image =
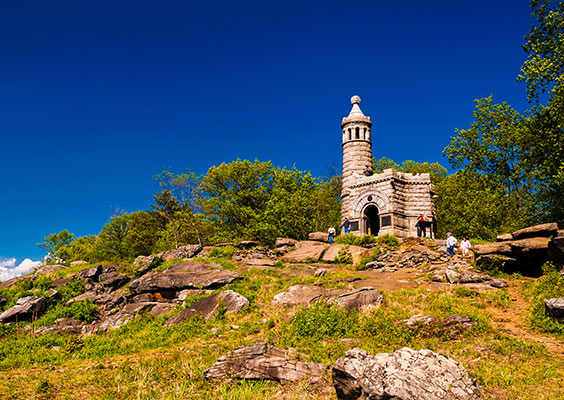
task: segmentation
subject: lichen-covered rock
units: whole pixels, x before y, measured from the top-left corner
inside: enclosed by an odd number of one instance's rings
[[[296,245],[296,249],[285,254],[282,260],[286,262],[299,262],[316,261],[320,259],[322,253],[330,246],[324,243],[312,241],[306,241],[302,242],[298,242]]]
[[[103,269],[101,265],[96,265],[96,266],[83,270],[79,272],[74,275],[74,278],[79,279],[90,279],[96,281],[97,281]]]
[[[225,312],[231,312],[236,313],[240,311],[250,304],[248,299],[238,293],[231,290],[227,290],[208,297],[201,300],[184,310],[166,322],[164,326],[177,325],[188,320],[198,314],[207,319],[211,318],[219,312],[221,306],[224,307]]]
[[[355,309],[360,311],[369,306],[375,307],[380,306],[383,300],[383,296],[381,292],[372,288],[363,288],[352,291],[339,295],[333,300],[338,304],[339,308]]]
[[[130,284],[129,289],[133,295],[145,292],[174,291],[180,291],[186,289],[213,289],[221,287],[230,283],[237,279],[241,279],[242,275],[237,272],[225,270],[210,270],[212,271],[192,272],[178,272],[150,273],[139,278]]]
[[[512,236],[514,240],[527,238],[540,237],[547,237],[555,235],[558,230],[558,226],[557,223],[545,223],[547,224],[542,224],[529,227],[513,232]]]
[[[372,356],[360,349],[353,349],[346,352],[346,357],[337,360],[332,369],[333,383],[339,399],[348,400],[366,399],[421,400],[477,400],[481,398],[481,391],[474,377],[469,374],[465,369],[454,360],[429,350],[421,350],[417,351],[407,348],[403,348],[392,353],[383,353]]]
[[[545,299],[544,302],[546,314],[553,319],[562,320],[564,319],[564,298],[551,298],[549,299]]]
[[[13,307],[7,310],[0,315],[0,321],[5,322],[13,322],[28,321],[38,317],[46,310],[47,304],[47,299],[43,297],[33,296],[28,296],[18,299]]]
[[[297,355],[290,351],[282,349],[263,343],[259,343],[253,345],[240,347],[219,358],[217,362],[210,368],[204,372],[206,379],[222,379],[227,378],[234,379],[262,379],[273,380],[279,382],[291,382],[304,381],[317,382],[321,380],[325,365],[316,363],[306,362],[299,361],[295,359]]]
[[[158,257],[164,261],[172,261],[176,259],[180,259],[191,258],[198,254],[202,249],[202,245],[185,245],[187,246],[182,246],[175,249],[170,250],[162,252],[157,254]]]
[[[298,242],[296,239],[286,238],[277,238],[275,243],[275,247],[278,248],[282,247],[287,246],[289,247],[294,245]]]
[[[51,265],[46,265],[41,267],[37,270],[35,271],[35,275],[41,275],[50,274],[55,272],[66,268],[66,266],[65,265],[55,264],[49,264]]]
[[[285,291],[277,294],[273,297],[273,302],[281,305],[288,306],[307,305],[315,300],[320,299],[326,295],[326,290],[318,286],[296,285],[289,288]]]
[[[322,261],[329,262],[335,262],[339,255],[339,252],[344,249],[351,255],[353,260],[353,264],[358,264],[362,258],[368,256],[371,250],[358,246],[339,244],[334,244],[329,247],[325,252],[322,257]]]
[[[325,242],[328,243],[328,233],[324,232],[310,232],[308,236],[308,240],[313,241]]]

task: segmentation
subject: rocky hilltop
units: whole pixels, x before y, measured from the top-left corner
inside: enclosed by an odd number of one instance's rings
[[[475,377],[466,357],[452,350],[451,344],[486,334],[496,338],[496,329],[482,311],[487,308],[507,308],[508,293],[513,293],[518,282],[507,274],[502,278],[485,273],[476,267],[476,262],[538,277],[540,267],[549,261],[561,266],[564,234],[553,223],[515,232],[499,238],[499,242],[475,246],[475,257],[447,256],[442,242],[419,238],[406,239],[397,244],[379,242],[360,245],[328,244],[326,234],[314,232],[306,242],[281,237],[274,248],[262,247],[254,242],[227,243],[211,247],[189,245],[154,255],[138,257],[131,266],[78,263],[71,265],[46,265],[30,275],[3,282],[0,287],[7,295],[0,297],[4,308],[0,321],[14,335],[27,335],[36,341],[55,337],[81,344],[74,355],[59,357],[63,351],[56,345],[48,349],[62,365],[74,357],[87,358],[84,348],[97,338],[114,340],[150,321],[157,321],[157,329],[169,340],[187,327],[197,330],[196,325],[210,328],[186,339],[174,339],[175,346],[184,342],[194,351],[206,353],[211,345],[220,356],[201,365],[199,382],[224,382],[271,381],[273,385],[311,385],[318,398],[361,399],[481,399],[508,392]],[[564,300],[552,299],[547,304],[547,313],[557,322],[563,314]],[[9,361],[6,366],[43,365],[37,360],[30,363]],[[92,310],[88,317],[69,310]],[[305,344],[315,337],[314,351]],[[25,294],[16,299],[8,297],[16,292]],[[235,337],[231,341],[223,342],[224,337]],[[420,347],[426,344],[435,349]]]

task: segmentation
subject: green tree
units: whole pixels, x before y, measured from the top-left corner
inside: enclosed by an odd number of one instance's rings
[[[445,237],[447,231],[452,231],[456,237],[467,236],[471,238],[487,240],[494,240],[498,234],[515,230],[519,227],[519,222],[510,217],[516,213],[511,208],[515,205],[507,201],[507,196],[503,188],[491,181],[484,175],[469,169],[465,169],[449,176],[436,185],[437,197],[435,201],[436,217],[438,222],[437,233],[438,237]]]
[[[127,246],[126,237],[128,233],[131,219],[129,214],[112,216],[108,222],[104,226],[97,238],[95,245],[96,249],[93,255],[93,258],[98,261],[104,260],[117,261],[124,260],[130,257],[130,253]]]
[[[67,247],[68,260],[71,261],[82,260],[90,262],[94,261],[93,256],[96,249],[95,245],[96,241],[96,236],[92,235],[86,235],[88,236],[79,237],[72,241]]]
[[[261,221],[268,202],[272,193],[274,180],[274,169],[271,162],[264,162],[243,160],[239,159],[230,163],[212,167],[203,178],[200,186],[198,202],[207,218],[213,225],[215,232],[214,241],[227,241],[248,238],[261,239],[253,235],[253,230]]]
[[[37,245],[44,250],[49,253],[56,257],[63,259],[68,259],[67,247],[74,239],[75,235],[73,233],[69,233],[66,229],[58,233],[54,233],[44,237],[44,242],[38,243]]]
[[[134,258],[140,255],[148,255],[153,253],[159,239],[159,232],[163,227],[160,221],[158,212],[154,211],[137,211],[128,215],[128,221],[127,225],[121,224],[118,226],[114,236],[116,241],[122,240],[119,246],[123,248],[120,252],[122,254],[127,254],[127,257]],[[125,237],[121,238],[121,229],[125,229]]]

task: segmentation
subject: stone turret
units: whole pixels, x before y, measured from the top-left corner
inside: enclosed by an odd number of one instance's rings
[[[360,101],[360,96],[353,96],[351,100],[352,108],[348,116],[343,118],[341,126],[342,132],[343,160],[342,187],[342,209],[341,220],[348,218],[351,223],[351,233],[359,235],[370,234],[379,236],[385,234],[392,234],[403,237],[416,235],[417,229],[415,225],[422,214],[431,225],[429,231],[434,231],[434,206],[433,202],[434,188],[431,183],[429,174],[415,174],[403,173],[390,169],[374,175],[364,173],[367,167],[371,168],[372,163],[371,118],[365,115],[359,107]]]

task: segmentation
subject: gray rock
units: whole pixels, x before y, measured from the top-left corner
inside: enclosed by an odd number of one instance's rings
[[[166,322],[164,326],[177,325],[188,320],[194,316],[200,314],[206,319],[209,319],[215,316],[218,312],[220,308],[220,304],[222,304],[226,312],[231,312],[236,313],[240,311],[250,304],[248,300],[243,296],[231,290],[227,290],[205,298],[187,308]]]
[[[340,308],[354,309],[361,311],[368,306],[380,306],[383,300],[383,296],[381,292],[372,288],[363,288],[345,293],[336,297],[334,301],[337,303]]]
[[[17,300],[16,304],[11,308],[7,310],[0,315],[0,321],[5,322],[11,322],[28,321],[37,318],[46,310],[47,304],[47,299],[42,297],[34,296],[26,296],[28,297],[23,297]]]
[[[251,249],[251,248],[259,246],[259,243],[256,241],[246,240],[248,241],[242,241],[237,244],[237,247],[241,249]]]
[[[560,267],[564,267],[564,231],[557,231],[560,233],[550,241],[548,246],[548,255],[550,260],[556,265]]]
[[[496,239],[497,242],[501,242],[506,241],[513,240],[513,235],[510,233],[505,233],[507,234],[502,234],[497,236]]]
[[[65,265],[53,264],[49,265],[46,265],[41,267],[37,270],[35,272],[35,276],[40,275],[51,274],[57,271],[67,268]]]
[[[278,248],[286,246],[290,247],[295,245],[298,241],[294,239],[288,238],[277,238],[275,243],[275,247]]]
[[[7,302],[7,300],[5,296],[1,293],[0,294],[0,307],[3,307]]]
[[[361,349],[353,349],[346,352],[346,357],[337,360],[332,369],[333,384],[336,390],[338,399],[353,400],[361,398],[365,399],[416,400],[477,400],[481,398],[481,391],[474,377],[455,361],[451,359],[429,350],[421,350],[417,351],[407,348],[403,348],[392,353],[383,353],[371,356]]]
[[[213,271],[193,272],[178,272],[150,273],[132,282],[129,287],[132,294],[139,294],[145,292],[178,291],[186,289],[215,289],[226,285],[237,279],[241,279],[242,275],[237,272],[224,270],[211,270]]]
[[[307,241],[303,242],[296,243],[296,249],[285,254],[282,259],[285,262],[307,262],[312,260],[316,261],[320,258],[322,254],[329,246],[329,245],[323,243],[312,241]]]
[[[98,265],[81,271],[74,275],[74,278],[79,279],[90,279],[94,281],[97,281],[103,269],[101,265]]]
[[[218,378],[222,379],[226,378],[247,379],[262,379],[273,380],[279,382],[291,382],[304,381],[317,382],[321,381],[323,372],[325,365],[308,362],[297,361],[294,352],[282,349],[263,343],[259,343],[253,345],[240,347],[224,356],[220,357],[216,363],[210,368],[204,372],[206,378],[211,379]]]
[[[219,264],[210,262],[195,261],[191,260],[172,265],[164,271],[167,272],[200,272],[214,270],[220,270],[224,268]]]
[[[320,268],[315,271],[314,276],[319,277],[326,276],[327,274],[327,269],[323,268]]]
[[[272,301],[277,304],[287,306],[308,305],[314,300],[319,299],[324,296],[325,292],[323,288],[316,286],[300,285],[296,285],[287,289],[285,292],[279,293],[274,296]]]
[[[172,261],[178,259],[192,258],[198,254],[202,249],[202,245],[187,245],[183,246],[157,254],[157,256],[164,261]]]
[[[313,241],[323,242],[328,243],[328,233],[322,232],[313,232],[308,234],[308,240]]]
[[[546,237],[553,236],[557,233],[558,229],[557,223],[548,223],[529,227],[513,232],[513,239],[520,239],[536,237]]]
[[[546,314],[551,318],[559,320],[564,320],[564,298],[551,298],[549,299],[545,299],[544,301]]]
[[[139,256],[134,260],[133,264],[138,267],[137,273],[140,275],[145,273],[151,270],[159,265],[163,261],[160,257],[156,255],[150,255],[148,256]]]
[[[36,334],[41,334],[54,333],[54,332],[67,334],[74,335],[80,335],[84,330],[85,324],[73,318],[58,318],[53,324],[49,326],[45,326],[41,327],[36,330]]]

